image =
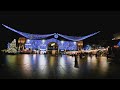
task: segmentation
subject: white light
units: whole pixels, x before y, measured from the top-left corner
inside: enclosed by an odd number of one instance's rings
[[[27,40],[28,44],[30,41],[28,38]]]
[[[22,67],[23,71],[22,69],[23,73],[27,76],[30,76],[31,74],[31,59],[29,55],[23,55],[24,57],[22,63]]]
[[[39,49],[42,51],[46,51],[46,49]]]
[[[14,42],[16,42],[16,39],[14,39]]]
[[[24,44],[27,45],[32,45],[30,44]]]
[[[54,46],[55,44],[56,43],[52,43],[51,46]]]
[[[76,44],[76,42],[73,43]]]
[[[42,66],[47,64],[47,59],[46,61],[45,55],[40,55],[38,60],[40,60],[38,62],[41,69],[41,65]]]
[[[61,41],[62,45],[64,42],[65,41]]]
[[[36,58],[36,54],[33,55],[33,60],[37,59]]]
[[[42,40],[42,43],[46,42],[44,41],[46,40]]]

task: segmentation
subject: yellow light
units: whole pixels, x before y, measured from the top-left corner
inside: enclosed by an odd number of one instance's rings
[[[114,45],[114,48],[118,48],[119,46],[118,45]]]
[[[15,56],[7,55],[6,58],[9,68],[14,69],[15,69],[16,63],[15,64],[16,60],[16,54]]]
[[[32,67],[31,66],[31,59],[29,55],[24,55],[23,62],[21,65],[22,65],[22,67],[23,71],[22,69],[23,73],[27,76],[30,76],[31,75],[31,71]]]
[[[53,66],[55,62],[55,57],[51,56],[50,57],[50,66]]]
[[[51,46],[54,46],[55,44],[56,43],[52,43]]]
[[[109,65],[107,61],[107,58],[105,57],[101,57],[99,61],[100,61],[100,68],[101,74],[105,74],[107,72]]]

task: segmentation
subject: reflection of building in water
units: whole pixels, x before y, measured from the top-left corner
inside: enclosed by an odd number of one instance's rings
[[[98,62],[95,56],[90,57],[89,55],[87,58],[87,64],[89,69],[96,69],[97,68],[97,64]]]
[[[108,66],[109,66],[107,61],[107,57],[100,57],[99,64],[100,73],[103,74],[105,74],[108,70]]]
[[[22,65],[22,70],[25,76],[31,76],[32,70],[32,68],[31,59],[29,55],[25,55],[24,54],[23,58],[22,62],[23,61],[21,65]]]
[[[92,69],[96,69],[97,67],[97,60],[95,56],[92,56],[91,62],[92,66],[91,64]]]
[[[6,55],[6,60],[8,67],[12,69],[13,70],[17,69],[16,68],[16,55],[11,56],[13,55]]]
[[[64,67],[66,66],[65,61],[65,56],[61,56],[63,57],[60,57],[58,64]]]
[[[55,56],[50,56],[50,66],[54,66],[55,64],[55,58],[56,60]]]
[[[39,66],[43,65],[47,65],[47,61],[45,55],[43,55],[39,56],[39,60],[38,58],[39,62]]]
[[[107,57],[99,57],[98,60],[95,56],[89,57],[88,55],[87,60],[87,68],[90,69],[94,70],[98,70],[101,75],[106,75],[107,71],[108,71],[109,65],[107,61]]]
[[[81,37],[71,36],[59,34],[58,33],[48,34],[43,35],[37,34],[31,34],[18,31],[3,24],[2,25],[8,29],[10,29],[10,30],[15,32],[23,36],[25,38],[20,37],[22,38],[19,38],[18,42],[19,46],[19,50],[23,50],[24,48],[28,50],[30,49],[31,51],[31,49],[34,50],[39,50],[41,52],[45,52],[47,51],[49,53],[55,54],[59,52],[66,52],[64,51],[68,50],[72,51],[79,50],[83,47],[83,40],[92,36],[93,36],[100,32],[98,32],[85,36]]]

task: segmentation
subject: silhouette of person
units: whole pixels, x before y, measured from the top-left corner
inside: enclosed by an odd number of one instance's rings
[[[75,55],[75,63],[74,67],[77,68],[79,68],[77,57],[77,55]]]

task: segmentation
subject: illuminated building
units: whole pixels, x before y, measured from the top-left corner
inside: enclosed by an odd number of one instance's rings
[[[119,48],[120,46],[120,40],[117,45]]]
[[[15,38],[11,43],[8,43],[8,47],[6,51],[4,52],[9,53],[15,53],[13,54],[17,53],[16,40]]]
[[[90,37],[95,35],[101,31],[99,31],[94,33],[86,36],[81,37],[71,36],[61,34],[57,33],[49,34],[42,35],[38,34],[33,34],[22,32],[19,31],[7,26],[3,24],[1,24],[5,27],[10,30],[19,34],[25,38],[19,38],[18,42],[20,50],[21,48],[36,50],[46,51],[53,50],[58,50],[58,52],[60,51],[64,51],[68,50],[72,51],[79,50],[83,47],[83,40]],[[61,40],[59,39],[60,37],[64,39]]]
[[[117,42],[117,45],[114,47],[119,46],[120,48],[120,33],[117,33],[113,35],[115,37],[111,40],[113,40]]]
[[[24,46],[26,42],[26,38],[22,37],[21,36],[18,40],[18,46],[19,44],[18,49],[19,50],[24,50],[25,46]]]

